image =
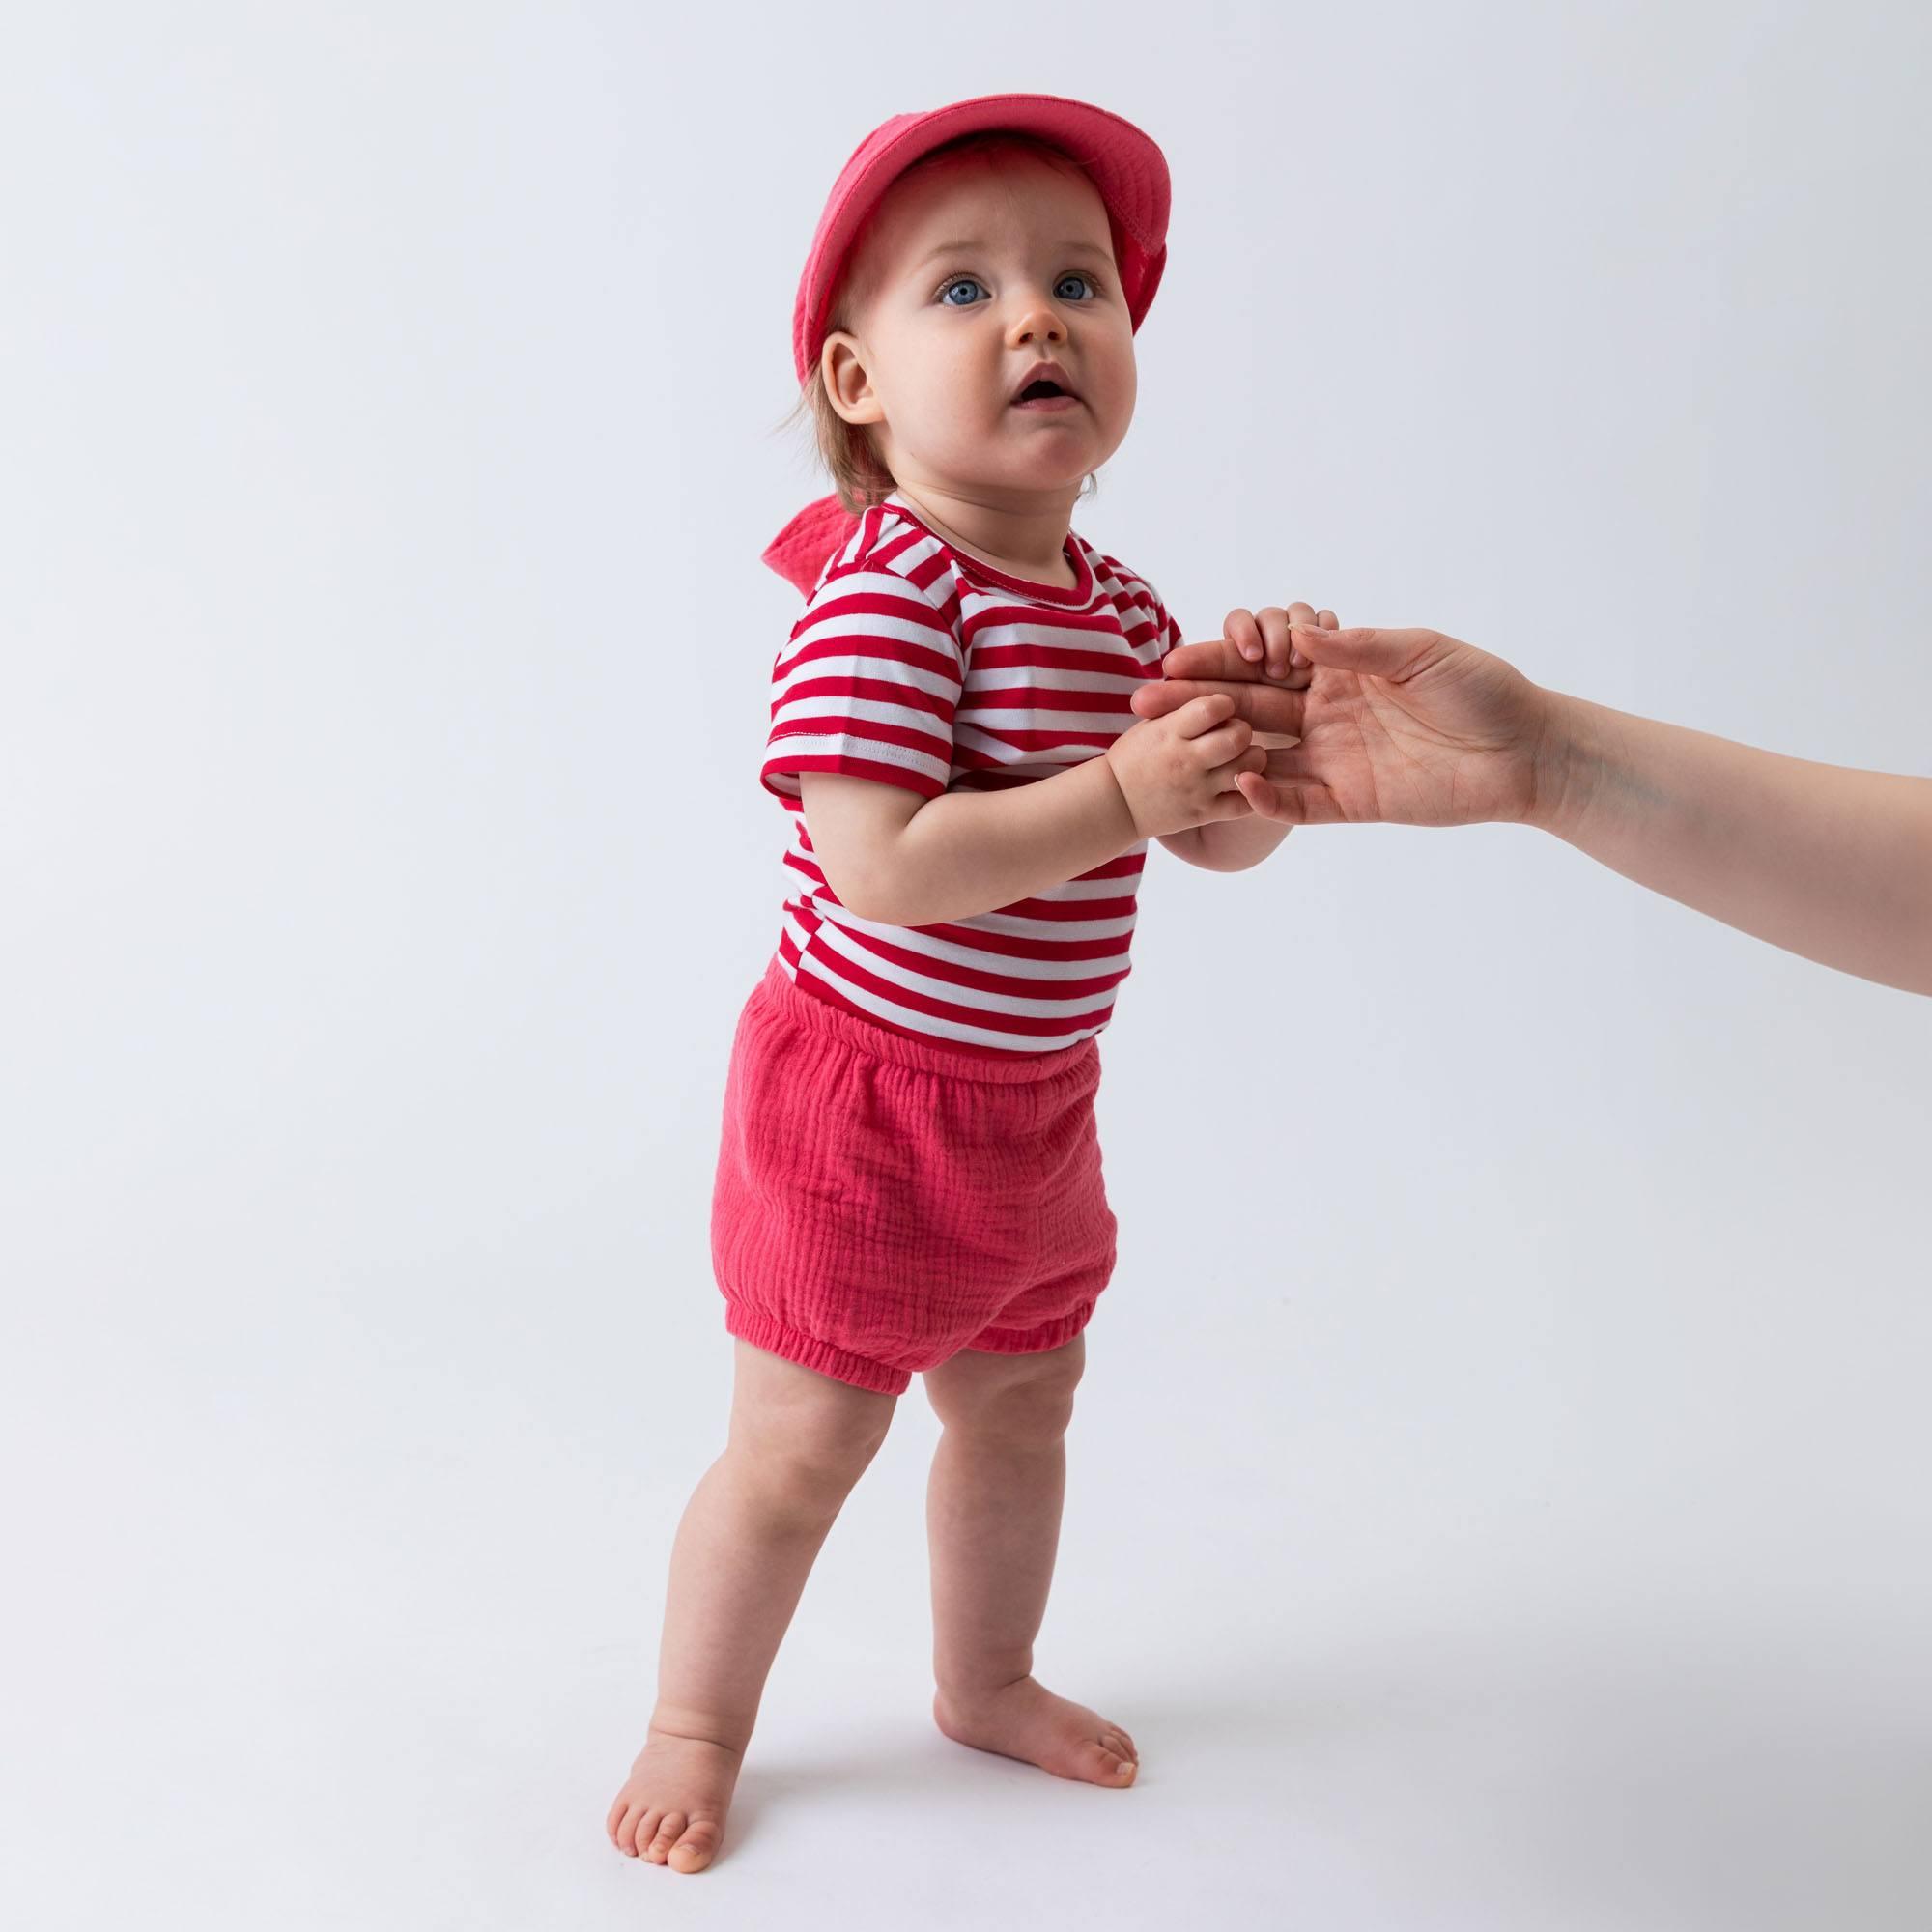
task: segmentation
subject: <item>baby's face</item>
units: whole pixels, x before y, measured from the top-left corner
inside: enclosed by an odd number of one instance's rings
[[[879,206],[852,260],[854,327],[829,335],[820,366],[836,406],[848,421],[872,423],[893,475],[902,484],[979,488],[1021,497],[1076,492],[1081,479],[1110,457],[1124,438],[1137,394],[1132,327],[1117,274],[1104,204],[1091,184],[1032,156],[966,155],[947,158],[895,184]],[[1024,405],[1015,400],[1034,364],[1056,363],[1074,400]]]

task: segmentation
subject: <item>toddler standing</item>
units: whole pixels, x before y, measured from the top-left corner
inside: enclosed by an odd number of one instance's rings
[[[1099,1036],[1124,978],[1148,840],[1218,871],[1259,863],[1287,829],[1255,815],[1236,781],[1266,754],[1219,692],[1151,723],[1136,721],[1128,699],[1182,636],[1151,585],[1068,526],[1083,482],[1123,440],[1135,400],[1133,340],[1164,268],[1170,184],[1161,151],[1138,128],[1102,109],[1050,96],[1008,94],[889,120],[859,147],[832,190],[797,294],[794,360],[838,493],[802,510],[765,554],[809,598],[776,662],[762,784],[789,810],[788,892],[777,952],[740,1014],[729,1064],[712,1216],[712,1258],[737,1356],[727,1447],[692,1495],[675,1539],[650,1734],[606,1821],[623,1852],[692,1873],[714,1860],[770,1666],[818,1549],[916,1371],[944,1427],[927,1493],[937,1723],[950,1738],[1098,1785],[1130,1785],[1138,1752],[1121,1725],[1039,1685],[1031,1668],[1058,1544],[1067,1424],[1089,1320],[1117,1255],[1094,1125]],[[1287,612],[1232,613],[1227,635],[1286,649]]]

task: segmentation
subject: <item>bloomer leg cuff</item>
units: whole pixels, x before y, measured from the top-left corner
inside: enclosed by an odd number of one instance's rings
[[[975,1337],[965,1346],[973,1350],[1009,1354],[1042,1352],[1064,1346],[1088,1325],[1095,1303],[1089,1299],[1062,1317],[1030,1329],[987,1328]]]
[[[910,1374],[866,1358],[790,1327],[765,1314],[746,1308],[726,1298],[724,1322],[728,1333],[780,1357],[864,1389],[894,1396],[904,1393],[910,1382]]]

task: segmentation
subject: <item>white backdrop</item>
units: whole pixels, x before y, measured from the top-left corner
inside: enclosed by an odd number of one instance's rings
[[[23,9],[0,36],[0,812],[8,931],[0,1037],[0,1441],[8,1471],[3,1888],[32,1926],[502,1928],[690,1924],[1181,1926],[1920,1932],[1932,1916],[1926,1202],[1932,1006],[1769,951],[1518,829],[1308,831],[1237,878],[1152,859],[1099,1104],[1122,1262],[1092,1325],[1041,1679],[1127,1724],[1146,1762],[1132,1793],[1098,1792],[950,1745],[929,1724],[923,1484],[935,1428],[917,1383],[831,1539],[774,1674],[722,1863],[696,1881],[618,1859],[601,1823],[648,1717],[666,1561],[684,1498],[723,1443],[731,1357],[705,1249],[710,1177],[731,1022],[778,938],[782,815],[756,784],[770,663],[798,605],[757,552],[821,480],[784,438],[791,293],[824,193],[860,136],[893,112],[1017,88],[1100,100],[1162,141],[1176,178],[1171,269],[1140,340],[1139,417],[1077,526],[1152,580],[1196,638],[1235,605],[1308,598],[1358,622],[1430,624],[1500,651],[1547,685],[1821,760],[1927,772],[1929,16],[1912,5],[1070,6],[1008,14],[292,2]]]

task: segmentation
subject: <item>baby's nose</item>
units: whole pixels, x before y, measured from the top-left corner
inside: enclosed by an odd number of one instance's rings
[[[1065,327],[1057,313],[1049,307],[1037,307],[1028,311],[1016,327],[1017,338],[1022,341],[1042,339],[1056,341],[1065,339]]]

